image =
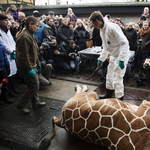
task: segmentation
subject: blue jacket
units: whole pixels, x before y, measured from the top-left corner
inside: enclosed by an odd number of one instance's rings
[[[6,55],[4,46],[1,44],[0,45],[0,71],[4,70],[6,66],[9,66],[10,65],[8,59],[7,60],[7,55]]]
[[[42,27],[39,27],[39,28],[34,34],[37,39],[37,43],[42,43],[43,39],[43,28],[45,24],[42,22],[41,23]]]

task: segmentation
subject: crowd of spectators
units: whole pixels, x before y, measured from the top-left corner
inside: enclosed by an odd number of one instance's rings
[[[74,71],[75,74],[79,74],[81,71],[81,66],[86,64],[82,64],[86,59],[78,55],[78,51],[85,49],[87,40],[93,40],[93,46],[102,46],[102,41],[100,35],[100,30],[93,27],[88,18],[79,18],[74,14],[72,9],[68,8],[66,16],[57,15],[52,11],[48,11],[48,15],[42,14],[37,10],[33,11],[32,17],[35,17],[38,21],[38,30],[33,34],[35,35],[39,50],[38,56],[42,66],[42,70],[39,74],[39,78],[41,85],[51,85],[51,82],[49,80],[50,76],[57,71],[67,72],[70,71]],[[1,89],[2,93],[0,97],[0,105],[5,103],[14,103],[9,97],[17,96],[21,91],[16,90],[13,81],[13,76],[16,75],[20,78],[21,82],[26,83],[21,73],[17,70],[16,63],[16,43],[17,39],[21,32],[25,30],[27,26],[22,26],[22,25],[26,18],[26,14],[24,13],[21,5],[18,11],[15,5],[11,5],[6,11],[0,12],[0,75],[0,80],[7,77],[9,80],[8,85],[4,85]],[[149,12],[149,8],[145,7],[143,12],[137,22],[130,22],[124,25],[121,18],[112,19],[110,15],[106,15],[110,23],[114,23],[118,24],[127,38],[129,42],[130,50],[135,52],[135,57],[134,66],[139,69],[139,77],[143,79],[143,74],[150,82],[150,71],[146,71],[146,74],[144,74],[143,67],[142,65],[145,59],[149,57],[150,53],[150,30],[149,23],[150,19]],[[142,44],[142,50],[139,49],[139,44]],[[141,38],[142,39],[142,43],[139,42]],[[105,61],[109,62],[109,58]],[[5,59],[5,65],[1,65],[4,64]]]

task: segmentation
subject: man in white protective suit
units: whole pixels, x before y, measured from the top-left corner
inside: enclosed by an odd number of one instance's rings
[[[126,67],[129,59],[130,53],[129,49],[129,45],[128,41],[122,31],[120,27],[116,24],[108,22],[108,18],[103,16],[100,11],[94,11],[90,16],[90,21],[92,22],[93,26],[100,30],[100,34],[102,39],[103,45],[103,50],[99,58],[98,59],[97,66],[102,66],[103,62],[107,57],[109,53],[111,55],[107,71],[106,82],[106,87],[107,91],[105,95],[99,97],[100,99],[107,98],[112,98],[112,96],[115,89],[115,97],[121,100],[123,100],[124,94],[124,89],[123,78],[125,74],[126,70]]]

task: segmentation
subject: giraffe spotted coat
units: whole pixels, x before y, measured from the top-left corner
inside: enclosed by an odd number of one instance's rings
[[[117,99],[105,99],[96,101],[97,95],[95,92],[81,92],[78,93],[66,102],[62,110],[62,115],[59,119],[55,117],[53,118],[56,125],[60,127],[65,128],[67,132],[87,142],[108,147],[111,150],[150,150],[150,102],[144,100],[139,107],[125,102],[123,102]]]

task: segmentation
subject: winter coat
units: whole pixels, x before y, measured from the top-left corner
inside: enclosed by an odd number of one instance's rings
[[[75,24],[77,22],[77,18],[75,14],[69,15],[71,14],[67,14],[65,18],[71,18],[69,19],[74,18],[75,20]]]
[[[12,12],[15,22],[16,21],[18,20],[18,12],[13,10],[10,10],[10,12]]]
[[[77,53],[76,54],[80,51],[80,47],[77,45],[74,46],[76,47],[72,49],[69,45],[66,50],[67,52],[67,54],[73,53]]]
[[[66,26],[63,24],[59,27],[58,32],[58,36],[61,44],[63,41],[72,40],[73,40],[74,34],[72,30],[69,26]]]
[[[47,60],[52,59],[53,59],[54,62],[57,63],[61,62],[65,60],[67,56],[67,53],[63,46],[58,44],[59,45],[51,47],[51,49],[46,51],[45,52],[44,56],[45,54],[45,60],[49,61]],[[61,53],[58,55],[57,55],[53,52],[56,50],[57,50]]]
[[[7,55],[6,55],[4,46],[0,44],[0,71],[4,70],[4,69],[8,68],[9,64],[10,66],[8,59],[7,60]]]
[[[140,35],[140,31],[139,34],[137,36],[137,43],[139,43],[138,40],[141,39],[142,39],[142,49],[143,53],[145,53],[150,52],[150,32],[144,36],[141,37]]]
[[[52,36],[56,38],[57,40],[58,38],[58,33],[57,29],[54,25],[50,26],[47,24],[45,24],[43,28],[44,39],[45,38],[48,36]]]
[[[15,49],[16,51],[16,44],[9,30],[8,31],[4,31],[1,27],[0,30],[0,43],[4,46],[7,57],[10,64],[10,73],[8,77],[10,77],[16,74],[17,70],[16,64],[15,60],[11,58],[11,54]]]
[[[16,56],[16,62],[17,66],[23,68],[27,71],[29,71],[36,67],[38,65],[40,65],[40,60],[39,62],[38,56],[39,48],[37,44],[36,38],[31,30],[27,28],[28,29],[23,30],[19,35],[17,38],[16,47],[17,47]]]
[[[121,29],[118,25],[113,23],[109,23],[107,17],[104,17],[103,19],[104,21],[104,25],[102,29],[100,29],[100,33],[103,43],[103,50],[98,60],[102,60],[100,61],[104,62],[110,52],[110,56],[117,57],[118,57],[118,60],[125,61],[127,61],[129,58],[130,54],[129,47],[129,43],[127,39],[123,33]]]
[[[93,37],[92,35],[93,39],[92,37],[93,41],[93,46],[101,46],[102,44],[102,40],[100,36],[100,29],[94,28],[93,31]]]
[[[80,48],[82,50],[86,48],[86,42],[88,38],[89,40],[90,36],[90,35],[88,31],[82,26],[83,27],[77,27],[74,31],[74,39],[76,43]]]
[[[72,58],[68,56],[70,53],[74,53],[78,54],[79,50],[80,52],[80,47],[77,45],[74,46],[76,47],[72,49],[69,45],[67,48],[67,50],[66,48],[68,58],[66,59],[72,60]],[[74,59],[73,58],[73,60],[74,60]]]
[[[134,50],[135,51],[136,50],[137,40],[137,35],[136,31],[132,28],[130,29],[128,28],[125,33],[126,36],[129,42],[130,50]]]
[[[39,28],[34,34],[37,39],[37,43],[42,43],[43,39],[43,28],[45,24],[42,22],[41,23],[41,27],[39,27]]]

